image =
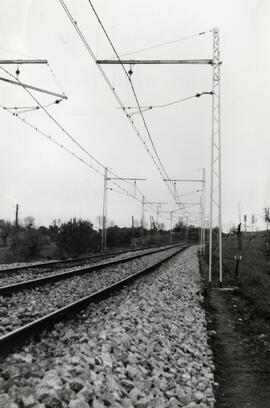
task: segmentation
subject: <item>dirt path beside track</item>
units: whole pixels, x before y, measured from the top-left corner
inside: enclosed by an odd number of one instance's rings
[[[237,309],[237,299],[232,291],[221,290],[217,289],[209,289],[206,294],[205,301],[208,325],[208,330],[210,337],[210,342],[214,355],[216,369],[215,376],[215,382],[220,383],[216,388],[216,403],[215,408],[270,408],[270,353],[268,347],[261,347],[252,335],[249,329],[249,324],[243,320]]]

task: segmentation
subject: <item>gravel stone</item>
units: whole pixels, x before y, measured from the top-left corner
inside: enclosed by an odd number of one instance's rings
[[[22,404],[24,408],[31,408],[35,407],[36,403],[34,398],[33,395],[31,395],[27,397],[22,397]]]
[[[74,260],[74,264],[72,261],[72,266],[67,267],[65,264],[60,264],[52,266],[49,265],[41,267],[32,268],[21,271],[11,272],[13,273],[8,272],[8,269],[13,267],[28,266],[33,266],[39,262],[29,263],[0,264],[0,286],[4,286],[13,284],[21,282],[32,279],[36,279],[44,277],[50,275],[56,274],[63,271],[67,272],[74,268],[78,268],[98,264],[103,261],[107,261],[112,260],[125,258],[131,255],[139,254],[147,250],[139,250],[135,252],[129,252],[109,257],[105,257],[105,259],[103,255],[100,255],[100,259],[96,258],[91,260]],[[7,271],[3,270],[7,268]]]
[[[86,402],[83,398],[78,398],[80,399],[71,400],[69,404],[69,408],[89,408],[89,404],[87,403]]]
[[[47,407],[63,407],[68,408],[85,407],[98,408],[111,406],[117,408],[145,407],[154,408],[180,407],[189,408],[213,408],[215,399],[212,387],[214,382],[212,354],[208,352],[207,335],[204,311],[197,293],[201,288],[196,248],[193,247],[176,256],[153,273],[141,278],[117,294],[95,305],[91,305],[74,319],[63,324],[57,324],[52,332],[42,333],[40,342],[32,341],[17,354],[24,357],[28,355],[32,356],[32,365],[11,355],[4,359],[2,372],[9,373],[5,377],[14,379],[14,385],[6,388],[4,395],[8,395],[9,400],[18,405],[22,395],[33,395],[37,405],[43,403]],[[32,371],[28,377],[23,376],[24,370],[29,370],[29,365]]]
[[[175,251],[175,247],[159,253],[152,254],[122,264],[109,267],[80,276],[71,277],[67,279],[53,283],[51,283],[31,289],[22,290],[6,298],[0,295],[0,313],[7,312],[6,317],[0,317],[0,335],[4,334],[47,314],[103,288],[137,271]]]

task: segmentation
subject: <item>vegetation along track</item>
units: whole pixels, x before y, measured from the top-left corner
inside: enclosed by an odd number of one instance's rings
[[[131,249],[120,251],[93,255],[67,259],[61,260],[57,260],[42,262],[37,262],[30,264],[18,264],[14,266],[6,266],[0,265],[0,287],[5,285],[10,284],[17,282],[36,278],[49,275],[65,268],[69,268],[77,266],[89,265],[95,263],[97,263],[103,260],[121,256],[125,256],[131,253],[142,253],[142,251],[147,251],[153,249],[157,249],[157,247],[153,248],[153,247],[146,247],[142,249]],[[162,247],[169,247],[163,245]]]
[[[0,337],[0,352],[2,355],[8,353],[12,347],[25,341],[29,336],[49,327],[49,326],[65,317],[69,317],[74,312],[78,312],[91,302],[95,302],[106,297],[123,286],[133,281],[138,277],[152,270],[176,254],[184,250],[189,245],[182,245],[146,255],[142,257],[128,261],[124,264],[122,263],[120,267],[116,265],[112,268],[108,268],[86,275],[77,277],[54,284],[50,284],[35,289],[27,290],[14,294],[8,297],[0,297],[0,313],[2,337]]]
[[[109,259],[104,260],[100,262],[74,266],[70,268],[59,270],[57,265],[57,269],[53,271],[52,267],[46,269],[32,268],[23,270],[22,272],[7,274],[7,276],[0,277],[0,295],[8,295],[13,293],[13,292],[45,284],[49,282],[54,282],[77,275],[86,273],[103,268],[105,266],[110,266],[121,262],[125,262],[128,260],[135,259],[144,256],[144,255],[162,251],[175,246],[167,246],[160,248],[153,248],[145,250],[137,250],[135,254],[125,252],[121,252]]]

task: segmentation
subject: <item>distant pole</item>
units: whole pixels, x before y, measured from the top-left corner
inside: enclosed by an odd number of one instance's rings
[[[134,184],[134,198],[136,195],[137,185],[137,181],[146,181],[146,179],[145,178],[123,177],[108,177],[107,172],[107,167],[106,170],[106,191],[107,189],[107,182],[113,180],[128,181],[132,181]],[[106,227],[105,229],[105,234],[104,232],[105,238],[104,237],[105,248],[106,246]],[[106,201],[106,213],[107,211],[107,192],[106,194],[106,200],[104,200],[103,203],[104,205],[104,201]],[[140,241],[141,239],[141,231],[140,233]],[[104,182],[105,184],[105,179]],[[105,187],[104,188],[105,190]],[[105,195],[105,192],[104,193]]]
[[[161,206],[161,205],[166,204],[168,203],[164,202],[144,202],[144,204],[158,205],[157,206],[157,216],[155,228],[155,233],[156,239],[157,241],[158,233],[158,228],[159,214],[159,210]]]
[[[160,205],[157,205],[156,216],[156,220],[158,230],[159,228],[159,213]]]
[[[132,215],[132,236],[134,239],[134,218]]]
[[[254,226],[255,220],[255,216],[253,213],[251,217],[252,231],[252,244],[253,244]]]
[[[203,247],[203,215],[202,198],[200,195],[200,255],[202,255]]]
[[[16,204],[15,217],[15,242],[16,252],[18,248],[18,228],[19,224],[18,219],[19,206],[20,205]]]
[[[203,168],[202,178],[196,179],[171,179],[165,178],[162,180],[173,182],[174,184],[175,192],[176,190],[176,182],[190,182],[194,183],[194,182],[198,183],[202,183],[202,189],[196,191],[201,191],[202,193],[202,201],[203,202],[199,203],[201,210],[202,214],[201,227],[201,236],[200,240],[201,240],[200,252],[205,254],[205,186],[206,182],[205,173],[205,168]],[[177,205],[183,206],[184,205],[199,205],[196,203],[191,203],[177,202]]]
[[[247,216],[245,213],[244,218],[244,223],[245,233],[245,237],[247,234]]]
[[[15,226],[17,230],[18,228],[18,216],[19,206],[17,203],[16,205],[15,220]]]
[[[104,181],[103,201],[103,206],[102,225],[102,234],[101,251],[103,254],[106,250],[106,237],[107,217],[107,185],[108,181],[107,174],[108,170],[105,166]]]
[[[239,200],[238,202],[238,209],[239,223],[241,223],[241,204]]]
[[[172,229],[173,225],[173,211],[170,211],[170,225],[171,223],[170,232],[170,243],[172,246],[173,240],[173,233]]]
[[[145,197],[143,194],[142,199],[142,205],[141,222],[141,229],[140,240],[140,244],[141,248],[143,248],[144,240],[144,213],[145,201]]]
[[[265,214],[264,218],[266,223],[266,228],[268,234],[268,226],[270,217],[269,216],[269,207],[267,208],[268,207],[264,208],[264,212]]]
[[[188,241],[188,229],[189,219],[187,215],[186,220],[187,218],[186,231],[186,241]]]

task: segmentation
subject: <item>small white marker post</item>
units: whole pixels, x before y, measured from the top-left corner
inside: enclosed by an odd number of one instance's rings
[[[238,277],[239,263],[241,259],[242,261],[242,256],[240,255],[235,255],[234,258],[236,261],[235,277],[237,278]]]

